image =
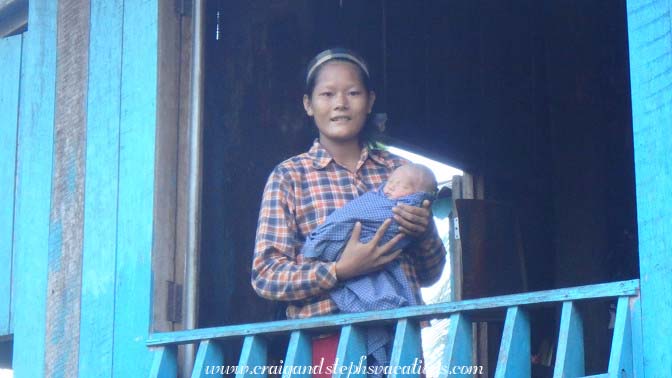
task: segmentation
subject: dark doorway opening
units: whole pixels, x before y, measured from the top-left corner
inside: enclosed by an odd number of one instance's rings
[[[257,297],[250,287],[250,270],[258,210],[264,183],[273,166],[287,157],[307,150],[316,134],[306,119],[301,106],[303,66],[316,52],[331,46],[344,46],[360,51],[370,64],[378,99],[375,111],[388,114],[387,135],[394,140],[439,161],[443,161],[484,178],[484,198],[511,203],[519,213],[527,263],[529,290],[537,290],[637,278],[638,274],[637,237],[626,13],[624,1],[563,2],[515,1],[356,1],[352,0],[298,1],[255,0],[242,2],[212,1],[208,4],[203,205],[199,315],[199,327],[277,319],[283,308]],[[608,304],[587,314],[586,327],[597,331],[596,340],[607,340],[609,314]],[[601,365],[609,341],[596,341],[586,348],[588,373]]]

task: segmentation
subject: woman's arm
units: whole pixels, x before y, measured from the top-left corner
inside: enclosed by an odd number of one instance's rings
[[[297,248],[299,243],[296,239],[297,226],[294,210],[294,194],[291,176],[276,168],[268,179],[264,192],[258,222],[251,278],[254,290],[261,296],[268,299],[287,301],[306,299],[332,288],[336,283],[335,263],[328,262],[306,261],[297,256]]]

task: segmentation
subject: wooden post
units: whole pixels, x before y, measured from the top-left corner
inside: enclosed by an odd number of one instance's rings
[[[647,378],[668,376],[672,370],[672,314],[672,280],[668,277],[672,267],[670,256],[672,248],[672,174],[672,67],[672,3],[668,0],[627,0],[627,6],[633,129],[635,160],[638,230],[641,289],[641,300],[644,373]]]

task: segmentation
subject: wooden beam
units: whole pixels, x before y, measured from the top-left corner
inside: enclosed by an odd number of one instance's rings
[[[322,328],[331,328],[344,325],[369,323],[376,321],[389,321],[412,317],[424,319],[442,317],[447,317],[453,313],[468,311],[559,302],[625,296],[637,294],[638,280],[611,283],[592,285],[570,288],[501,296],[420,306],[415,306],[383,311],[333,315],[299,320],[289,320],[225,326],[156,334],[152,334],[147,341],[147,346],[156,346],[173,343],[178,344],[190,343],[204,339],[235,337],[266,333],[288,333],[293,331]]]
[[[423,356],[422,353],[422,343],[421,339],[420,328],[416,320],[402,319],[397,322],[390,362],[391,371],[390,378],[415,377],[420,377]]]
[[[155,151],[157,115],[158,0],[124,1],[123,6],[123,27],[120,118],[117,238],[113,360],[114,376],[140,376],[148,374],[151,361],[149,352],[143,342],[150,332],[152,315],[152,286],[151,255],[153,247]]]
[[[192,378],[198,378],[211,376],[220,373],[216,370],[224,364],[224,352],[222,346],[213,340],[204,340],[199,345],[191,375]]]
[[[284,365],[288,368],[288,371],[283,372],[282,378],[311,378],[313,375],[306,371],[301,370],[305,367],[310,367],[312,364],[312,340],[310,335],[303,331],[296,331],[291,334]]]
[[[264,378],[268,376],[268,372],[264,370],[267,366],[268,354],[267,342],[262,335],[247,336],[244,341],[238,366],[238,368],[243,369],[236,373],[236,378]],[[259,372],[255,371],[255,369],[263,369]]]
[[[32,30],[25,35],[23,48],[17,155],[17,176],[14,233],[14,255],[16,259],[16,272],[13,276],[16,298],[15,305],[13,368],[15,376],[45,376],[44,364],[45,360],[46,310],[49,232],[49,219],[51,204],[51,185],[53,152],[56,63],[56,24],[57,3],[51,0],[30,0],[29,21]]]
[[[165,347],[161,347],[153,350],[153,360],[151,369],[149,375],[150,378],[176,378],[178,366],[177,359],[177,346],[167,346]]]
[[[632,336],[632,328],[629,304],[629,298],[625,297],[621,297],[618,301],[616,312],[616,316],[611,347],[611,351],[608,368],[608,374],[615,376],[624,376],[629,377],[633,376],[633,359]]]
[[[13,238],[15,193],[16,161],[21,64],[23,36],[18,36],[0,39],[0,50],[4,52],[0,57],[0,82],[0,112],[0,141],[0,224],[0,276],[0,336],[11,334],[12,297]]]
[[[645,377],[659,377],[668,376],[672,367],[672,321],[672,299],[669,294],[672,290],[672,280],[668,277],[672,267],[672,260],[669,256],[672,246],[672,201],[669,196],[672,191],[672,109],[672,3],[668,0],[627,0],[627,24],[628,28],[634,150],[641,291],[642,329]]]
[[[361,367],[366,367],[367,346],[365,328],[349,325],[342,328],[340,339],[336,355],[336,363],[335,370],[332,375],[333,378],[344,378],[348,377],[359,378],[366,378],[366,369]]]
[[[468,366],[473,365],[472,348],[473,350],[473,340],[472,323],[465,314],[459,313],[451,315],[448,333],[442,361],[440,368],[439,378],[456,377],[463,377],[465,378],[473,376],[473,374],[452,374],[452,368],[456,366]]]
[[[84,210],[84,238],[82,262],[81,307],[79,355],[79,376],[112,376],[116,274],[118,182],[119,174],[119,125],[120,119],[123,10],[122,0],[91,0],[90,11],[89,68],[87,102],[86,168]]]
[[[585,375],[584,349],[583,322],[573,302],[563,302],[556,359],[553,378],[568,378],[581,377]]]
[[[495,378],[523,378],[531,376],[530,332],[529,318],[525,311],[518,307],[511,307],[507,311],[495,374]]]

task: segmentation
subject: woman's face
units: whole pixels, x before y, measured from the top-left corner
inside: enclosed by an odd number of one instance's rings
[[[371,111],[375,98],[374,92],[367,92],[360,78],[358,68],[352,63],[341,61],[326,62],[318,73],[313,91],[309,96],[305,95],[303,100],[306,113],[313,118],[318,128],[321,142],[341,143],[359,140],[359,135],[365,123],[367,116]]]

